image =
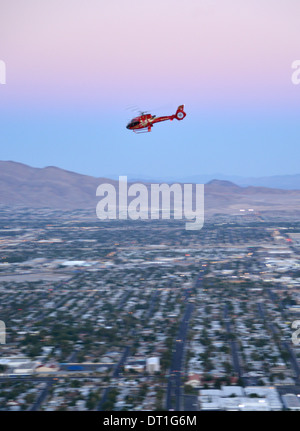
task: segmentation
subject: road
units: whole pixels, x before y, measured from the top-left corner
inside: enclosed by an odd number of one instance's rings
[[[295,353],[292,347],[290,342],[283,340],[279,344],[282,350],[288,353],[291,366],[294,372],[295,378],[295,384],[298,385],[300,384],[300,367]],[[272,323],[268,323],[268,326],[271,332],[275,336],[280,334],[279,330],[276,325]],[[268,288],[268,293],[273,302],[278,304],[278,296],[272,291]],[[262,318],[267,321],[267,318],[265,314],[265,311],[262,304],[258,304],[260,312]],[[279,301],[279,307],[282,314],[284,317],[285,311],[281,301]]]
[[[167,385],[166,398],[166,409],[169,410],[181,411],[183,406],[182,399],[182,382],[184,351],[188,329],[188,325],[194,308],[194,303],[187,303],[181,322],[175,343]],[[199,274],[194,283],[194,288],[201,288],[202,284],[202,274]],[[187,289],[184,293],[184,300],[187,302],[191,293],[191,289]]]
[[[36,400],[28,410],[31,411],[38,411],[41,405],[47,397],[50,389],[54,382],[53,378],[47,378],[45,387],[42,389],[38,396]]]
[[[228,307],[229,306],[225,305],[223,314],[225,322],[225,326],[227,334],[227,336],[230,341],[230,345],[232,358],[232,362],[234,371],[239,378],[242,377],[242,370],[240,365],[238,349],[238,346],[235,340],[230,339],[233,334],[232,329],[231,331],[231,326],[228,313]]]
[[[194,304],[189,303],[187,306],[183,316],[175,343],[175,347],[172,359],[170,370],[170,375],[168,381],[166,399],[166,406],[167,410],[172,410],[181,411],[181,404],[182,390],[181,392],[182,381],[181,377],[183,372],[182,370],[183,366],[184,349],[187,335],[188,325],[189,320],[194,308]]]
[[[112,378],[118,378],[120,373],[120,371],[126,361],[127,358],[130,352],[130,348],[128,345],[124,350],[122,355],[119,361],[115,367],[114,372],[113,370]],[[96,408],[97,411],[102,411],[102,408],[104,404],[107,400],[109,392],[111,389],[111,387],[107,387],[104,391],[101,401],[99,403]]]

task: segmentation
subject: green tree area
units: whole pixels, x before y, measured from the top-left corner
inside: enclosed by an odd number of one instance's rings
[[[116,399],[119,392],[116,388],[112,388],[109,392],[107,398],[105,402],[103,403],[102,408],[104,411],[108,411],[113,410]]]

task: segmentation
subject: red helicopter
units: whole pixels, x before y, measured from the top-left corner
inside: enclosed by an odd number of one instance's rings
[[[174,115],[157,117],[154,115],[148,114],[144,112],[141,112],[141,115],[133,119],[127,124],[126,129],[132,130],[136,133],[146,133],[151,131],[153,124],[164,121],[168,120],[172,121],[175,117],[177,120],[181,120],[187,115],[184,111],[184,105],[180,105],[177,109],[176,113]]]

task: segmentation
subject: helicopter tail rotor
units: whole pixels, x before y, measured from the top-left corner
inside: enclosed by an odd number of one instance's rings
[[[180,105],[180,107],[179,105],[175,114],[175,118],[178,120],[181,120],[185,118],[186,114],[184,111],[184,105]]]

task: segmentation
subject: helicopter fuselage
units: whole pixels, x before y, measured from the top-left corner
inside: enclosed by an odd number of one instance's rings
[[[141,131],[139,132],[150,132],[152,127],[153,127],[153,124],[169,120],[172,121],[175,117],[177,120],[181,120],[187,115],[184,111],[184,105],[180,105],[174,115],[157,117],[150,114],[143,114],[139,116],[134,118],[127,124],[126,128],[135,132]]]

